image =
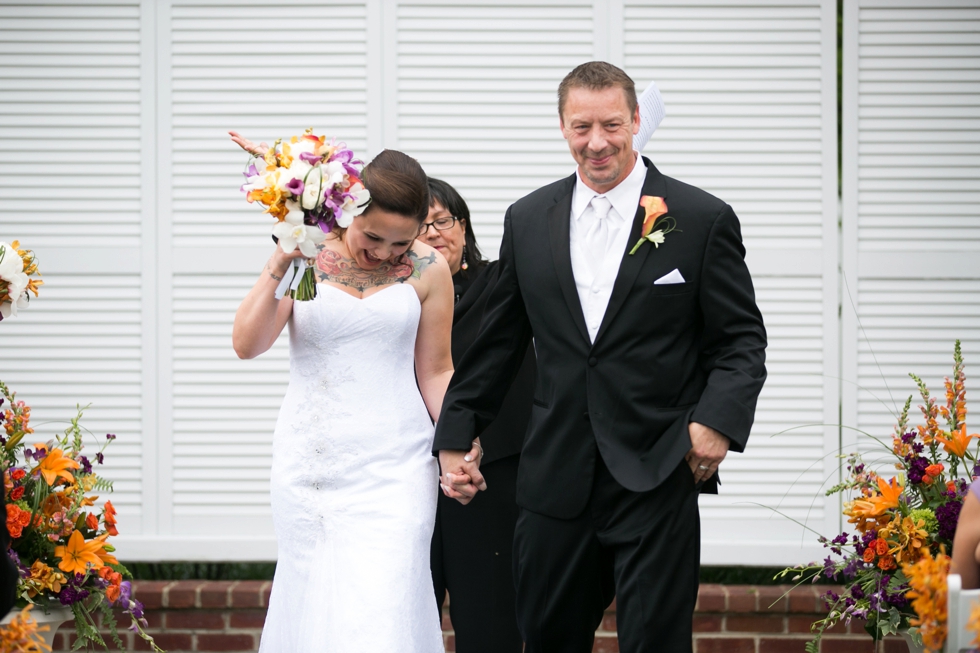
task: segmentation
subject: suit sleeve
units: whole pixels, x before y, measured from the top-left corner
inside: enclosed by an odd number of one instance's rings
[[[765,359],[766,333],[761,314],[756,303],[752,281],[744,259],[745,251],[741,239],[739,223],[731,207],[726,205],[716,218],[710,230],[703,264],[700,300],[704,325],[699,362],[707,377],[707,384],[692,417],[694,421],[716,429],[731,440],[731,449],[743,452],[753,423],[757,399],[766,378]]]
[[[531,330],[515,269],[511,209],[506,213],[498,269],[498,277],[490,296],[478,335],[456,368],[443,403],[442,411],[436,427],[433,449],[435,455],[441,450],[469,450],[473,440],[494,420],[521,365],[531,338]]]

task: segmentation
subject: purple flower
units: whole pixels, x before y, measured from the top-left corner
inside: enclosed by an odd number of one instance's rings
[[[107,441],[111,441],[116,439],[118,437],[114,434],[110,434],[112,433],[106,435]]]
[[[908,478],[911,483],[916,484],[921,483],[929,463],[928,459],[920,456],[915,456],[909,461],[908,472]]]
[[[957,524],[960,512],[962,508],[962,501],[958,499],[953,499],[936,508],[935,514],[938,524],[938,533],[939,537],[947,540],[952,540],[955,534]]]
[[[296,196],[301,196],[304,190],[305,186],[303,181],[297,178],[293,178],[285,185],[285,189],[291,193]]]
[[[972,476],[975,477],[980,476],[980,461],[978,461],[974,466],[972,472]]]
[[[308,152],[300,152],[299,159],[312,165],[315,165],[321,162],[322,157]]]
[[[101,465],[102,464],[104,463],[104,455],[102,452],[98,452],[97,454],[96,452],[96,459],[97,463]]]
[[[912,446],[913,451],[916,453],[920,454],[922,453],[924,449],[924,445],[921,443],[914,443]]]
[[[67,580],[58,596],[61,603],[66,606],[85,599],[89,596],[90,592],[80,587],[85,580],[85,576],[78,574],[69,574]]]
[[[81,469],[83,473],[88,474],[92,473],[92,466],[90,462],[86,456],[82,455],[79,459],[81,464]]]

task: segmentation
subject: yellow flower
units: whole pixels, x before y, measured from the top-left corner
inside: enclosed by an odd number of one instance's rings
[[[947,634],[947,590],[946,579],[949,569],[950,559],[945,553],[945,547],[941,547],[941,552],[934,559],[927,550],[916,563],[903,565],[902,570],[908,579],[911,589],[906,596],[912,600],[912,606],[917,616],[910,620],[910,624],[919,627],[926,653],[940,653]]]
[[[35,471],[39,471],[49,486],[54,484],[57,478],[62,478],[70,483],[74,480],[72,474],[66,470],[71,469],[77,469],[81,466],[77,461],[63,456],[62,449],[51,449],[41,461]]]
[[[86,542],[80,531],[74,529],[66,546],[57,546],[54,553],[56,557],[62,559],[58,566],[63,571],[67,573],[77,573],[84,574],[87,570],[89,565],[96,569],[101,568],[104,564],[98,553],[104,548],[104,542],[97,538],[93,540]]]
[[[56,594],[60,592],[63,584],[66,582],[66,577],[61,573],[55,570],[39,560],[35,561],[30,570],[28,579],[28,594],[31,598],[44,591],[50,591]]]
[[[31,617],[30,612],[33,606],[29,605],[14,617],[8,625],[0,627],[0,653],[39,653],[52,650],[37,633],[50,631],[50,626],[46,625],[39,627],[36,621]]]
[[[888,551],[897,558],[900,563],[914,563],[927,551],[928,534],[924,527],[925,521],[921,519],[915,522],[909,517],[898,516],[878,532],[880,537],[887,540],[890,544],[894,543]]]

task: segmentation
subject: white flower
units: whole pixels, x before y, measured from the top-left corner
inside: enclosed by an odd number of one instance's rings
[[[654,244],[656,248],[659,248],[659,244],[665,243],[665,235],[662,230],[658,230],[649,234],[646,238],[649,241]]]
[[[319,143],[303,138],[298,138],[297,143],[289,143],[290,155],[296,159],[298,159],[299,155],[304,152],[312,154]]]
[[[303,223],[303,211],[296,202],[287,201],[286,205],[289,210],[284,221],[276,224],[273,228],[273,233],[278,239],[279,244],[284,253],[290,253],[298,247],[304,256],[311,258],[316,255],[317,246],[326,236],[319,226],[308,226]]]
[[[324,182],[324,188],[330,188],[339,184],[343,183],[347,175],[344,165],[338,161],[331,161],[320,166],[323,170]]]
[[[20,293],[15,301],[3,302],[0,306],[0,317],[6,319],[12,315],[15,316],[18,314],[18,310],[22,310],[27,308],[29,304],[29,297],[26,290]],[[12,297],[16,295],[11,294]]]
[[[2,258],[0,261],[0,278],[7,282],[9,295],[13,298],[19,297],[24,291],[28,284],[29,280],[28,275],[23,272],[23,260],[14,248],[8,243],[0,242],[0,250]]]
[[[348,197],[341,207],[342,214],[337,221],[338,226],[345,228],[349,227],[352,222],[354,217],[361,214],[366,209],[370,199],[370,193],[362,184],[355,184],[348,192],[354,198]]]
[[[321,185],[322,175],[320,166],[316,166],[311,169],[305,179],[305,184],[302,199],[302,207],[309,210],[315,208],[323,202],[323,192],[320,191],[324,186]]]
[[[312,166],[304,161],[294,160],[293,164],[288,168],[279,168],[278,187],[284,191],[291,180],[296,179],[303,181],[307,174],[311,170]]]

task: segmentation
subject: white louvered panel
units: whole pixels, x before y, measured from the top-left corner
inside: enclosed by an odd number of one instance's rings
[[[347,143],[358,156],[366,156],[367,119],[366,94],[366,11],[364,2],[285,2],[272,4],[259,0],[237,1],[234,5],[184,0],[172,3],[173,243],[175,247],[254,246],[268,244],[272,220],[247,204],[239,191],[246,155],[229,140],[226,132],[233,128],[258,143],[301,134],[307,127]]]
[[[173,477],[174,533],[196,536],[252,533],[258,536],[272,534],[269,500],[269,474],[274,426],[288,380],[288,327],[270,351],[251,361],[239,360],[232,349],[231,334],[235,311],[255,281],[256,274],[223,276],[177,275],[174,279]]]
[[[763,506],[778,509],[794,519],[820,522],[823,518],[822,485],[835,466],[835,461],[821,462],[824,451],[823,432],[819,425],[823,419],[823,396],[822,279],[818,277],[767,277],[755,280],[759,305],[765,316],[769,339],[767,354],[768,381],[760,397],[755,424],[745,453],[729,455],[721,466],[722,492],[719,496],[703,496],[700,503],[707,529],[712,521],[768,520],[773,513]],[[798,529],[787,521],[783,526],[794,533]]]
[[[858,15],[858,232],[860,249],[918,252],[961,250],[980,252],[980,214],[976,209],[980,196],[980,5],[954,1],[884,2],[863,0]]]
[[[66,430],[79,405],[91,404],[80,424],[87,430],[84,453],[93,460],[107,433],[117,434],[117,440],[106,449],[106,464],[95,470],[114,483],[115,492],[105,495],[120,511],[121,532],[136,534],[141,533],[141,448],[142,434],[141,339],[140,278],[135,275],[72,275],[46,274],[41,298],[32,302],[27,310],[0,323],[0,378],[32,408],[31,422],[35,430],[30,442],[43,442]]]
[[[975,386],[976,372],[980,365],[980,279],[923,280],[919,279],[871,279],[861,279],[858,291],[858,302],[862,331],[858,346],[858,427],[862,432],[881,438],[889,447],[897,415],[908,396],[913,395],[910,423],[913,427],[924,423],[918,407],[923,403],[914,382],[907,374],[914,373],[923,379],[941,406],[945,404],[943,378],[952,374],[954,341],[960,338],[966,365],[968,391]],[[860,441],[862,450],[871,452],[883,449],[863,434]],[[845,391],[856,391],[845,386]]]
[[[508,3],[441,1],[431,2],[399,2],[397,10],[397,147],[417,157],[429,175],[451,182],[467,200],[480,246],[489,257],[496,258],[506,207],[528,192],[570,174],[575,165],[559,132],[556,89],[564,76],[577,65],[593,58],[593,3],[581,1]]]
[[[140,18],[138,1],[111,0],[97,3],[74,2],[62,5],[34,2],[0,2],[0,238],[17,238],[39,252],[50,246],[138,248],[140,235],[140,164],[139,143],[140,111]]]
[[[747,248],[819,248],[823,226],[821,143],[826,126],[821,119],[821,39],[834,36],[821,34],[821,0],[754,2],[708,0],[661,2],[625,2],[625,68],[640,87],[652,78],[661,87],[668,115],[645,151],[665,174],[684,180],[721,197],[736,209]]]

